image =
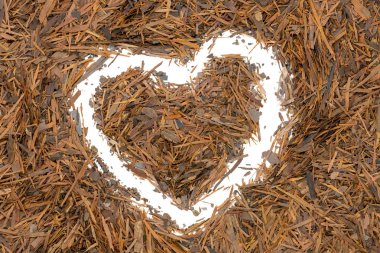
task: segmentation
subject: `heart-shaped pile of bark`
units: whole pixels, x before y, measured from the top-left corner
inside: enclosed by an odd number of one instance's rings
[[[115,78],[104,78],[95,96],[96,119],[105,135],[111,139],[111,143],[124,159],[128,161],[130,169],[140,176],[150,178],[164,192],[170,195],[180,207],[187,208],[197,201],[202,194],[208,191],[215,182],[223,177],[227,169],[227,163],[242,157],[243,151],[243,145],[258,134],[259,108],[261,104],[261,96],[257,90],[259,79],[254,67],[248,64],[240,57],[213,58],[201,74],[193,82],[179,85],[164,82],[156,76],[155,81],[150,78],[151,73],[135,69],[130,69]]]

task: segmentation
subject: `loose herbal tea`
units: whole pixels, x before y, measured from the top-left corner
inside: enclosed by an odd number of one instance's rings
[[[104,1],[30,0],[20,1],[0,0],[0,248],[6,252],[171,252],[181,253],[188,252],[375,252],[380,248],[379,195],[380,92],[379,83],[380,2],[375,0],[267,0],[245,1],[178,0]],[[89,62],[85,57],[89,55],[111,55],[105,49],[109,44],[170,58],[178,57],[185,61],[195,53],[204,39],[230,29],[243,33],[250,32],[261,43],[275,48],[277,57],[293,77],[293,82],[284,82],[285,106],[295,114],[275,135],[280,144],[279,163],[258,171],[264,182],[242,185],[238,200],[232,208],[220,207],[208,221],[184,231],[185,236],[175,236],[168,218],[156,215],[148,219],[141,210],[133,205],[133,193],[117,183],[110,174],[97,168],[93,154],[69,112],[74,100],[70,95],[83,75]]]

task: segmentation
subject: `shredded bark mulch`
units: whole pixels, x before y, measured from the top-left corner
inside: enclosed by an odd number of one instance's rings
[[[379,46],[380,4],[376,0],[316,0],[198,1],[160,0],[154,1],[26,0],[22,1],[0,0],[0,249],[4,252],[280,252],[376,252],[380,247],[380,163],[379,154],[380,132],[380,82]],[[242,186],[236,205],[229,209],[221,206],[210,220],[189,229],[181,236],[172,233],[175,226],[167,216],[155,215],[150,219],[131,203],[136,195],[135,191],[121,187],[108,172],[100,173],[94,162],[96,155],[85,143],[83,133],[78,130],[69,109],[75,99],[71,92],[91,61],[89,54],[108,56],[107,46],[130,49],[169,58],[190,59],[205,39],[230,29],[252,35],[265,45],[274,47],[278,58],[293,78],[283,83],[283,91],[286,97],[284,104],[294,115],[275,135],[281,145],[278,164],[260,170],[263,181]]]

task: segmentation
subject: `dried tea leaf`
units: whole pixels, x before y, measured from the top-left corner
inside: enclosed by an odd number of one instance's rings
[[[142,113],[153,119],[157,119],[158,118],[158,114],[157,114],[156,110],[153,109],[148,107],[143,107],[141,111],[142,111]]]
[[[39,18],[40,23],[46,24],[47,18],[51,13],[52,12],[55,5],[57,1],[55,0],[46,0],[44,5],[40,13]]]
[[[175,132],[170,130],[164,129],[165,130],[161,130],[161,136],[165,139],[169,141],[178,144],[176,143],[180,143],[181,139],[180,138]]]
[[[262,114],[258,109],[254,108],[250,108],[249,110],[248,108],[248,113],[250,117],[253,121],[253,122],[258,123],[259,123],[261,114]]]
[[[361,0],[351,0],[351,2],[353,5],[355,12],[362,18],[366,20],[370,18],[371,16],[371,14],[369,10],[363,5]]]
[[[144,251],[144,237],[143,222],[141,221],[136,221],[134,225],[134,237],[135,239],[134,252],[139,253],[143,253]]]

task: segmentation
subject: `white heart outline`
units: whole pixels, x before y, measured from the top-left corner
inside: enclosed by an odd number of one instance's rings
[[[89,101],[94,96],[96,87],[99,86],[101,76],[115,77],[130,67],[137,67],[141,65],[141,61],[133,60],[137,57],[143,59],[147,70],[151,69],[160,62],[164,63],[155,70],[160,71],[165,64],[169,66],[171,60],[162,58],[143,55],[131,55],[128,57],[118,55],[108,59],[103,64],[108,66],[94,72],[85,79],[80,81],[75,88],[73,92],[81,91],[81,95],[75,100],[74,108],[81,112],[82,122],[82,126],[87,128],[86,140],[91,144],[97,143],[96,147],[98,151],[98,155],[107,163],[110,170],[120,181],[124,186],[138,189],[142,199],[148,199],[148,204],[162,214],[166,213],[180,225],[183,224],[183,228],[189,227],[203,220],[209,219],[213,214],[214,209],[209,207],[210,203],[208,200],[212,197],[214,199],[213,203],[217,207],[230,198],[231,192],[237,182],[230,181],[234,178],[244,181],[246,170],[234,170],[227,179],[223,181],[216,191],[197,203],[193,207],[197,210],[203,210],[197,217],[191,210],[181,210],[173,203],[171,198],[155,191],[156,187],[148,179],[142,179],[123,167],[125,163],[116,154],[112,152],[107,141],[107,137],[96,127],[96,123],[92,116],[94,115],[94,110],[90,105]],[[260,85],[264,87],[266,99],[261,110],[260,125],[261,141],[255,145],[248,144],[244,145],[244,153],[261,153],[273,148],[274,142],[271,138],[281,122],[277,115],[283,109],[280,104],[281,103],[275,91],[278,91],[282,70],[280,63],[275,59],[272,49],[265,49],[252,37],[248,35],[239,35],[248,43],[252,40],[254,47],[250,49],[246,47],[239,46],[230,48],[228,54],[238,54],[247,58],[250,63],[263,63],[260,67],[260,71],[268,75],[270,79],[263,79]],[[194,78],[207,61],[207,56],[211,53],[217,57],[221,57],[226,54],[218,55],[217,51],[218,41],[225,39],[231,41],[232,32],[226,31],[221,36],[208,41],[202,45],[193,62],[197,62],[201,59],[200,63],[195,69],[189,68],[187,70],[190,74],[190,78]],[[149,210],[143,200],[136,201],[136,206],[141,207],[149,215]],[[260,56],[258,61],[251,61],[250,56]],[[256,148],[263,142],[270,143],[261,148]],[[130,50],[123,50],[121,54],[125,55],[130,54]],[[122,62],[126,67],[122,69],[117,65]],[[128,60],[138,64],[125,65]],[[264,126],[261,121],[267,122],[271,122],[271,124]],[[173,81],[168,73],[169,83]],[[173,66],[179,68],[183,71],[183,66]],[[283,113],[283,117],[287,119],[287,113]],[[211,51],[207,49],[212,45],[214,45]],[[235,201],[230,201],[230,207]],[[183,83],[188,80],[180,81]],[[260,159],[260,164],[263,160],[264,159]],[[232,39],[236,39],[236,35]],[[100,57],[96,57],[95,61]],[[186,66],[192,65],[188,63]],[[193,73],[189,72],[193,69]],[[204,210],[205,206],[208,210]]]

